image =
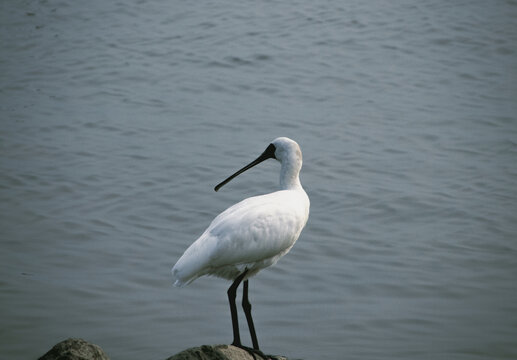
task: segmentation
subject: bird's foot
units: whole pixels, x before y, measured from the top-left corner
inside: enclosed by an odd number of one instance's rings
[[[268,355],[264,354],[261,350],[252,348],[251,347],[243,346],[242,344],[238,344],[232,343],[232,345],[242,349],[246,351],[252,356],[254,360],[268,360],[272,359],[270,355]],[[259,358],[256,357],[259,356]]]

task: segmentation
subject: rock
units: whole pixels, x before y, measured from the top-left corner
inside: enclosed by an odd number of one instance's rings
[[[49,351],[37,360],[109,360],[109,358],[100,347],[81,339],[70,338],[57,344]]]
[[[266,355],[265,358],[255,353],[255,359],[248,351],[231,345],[202,345],[204,346],[190,348],[170,357],[165,360],[265,360],[269,359],[274,360],[287,360],[287,357],[272,355]]]
[[[167,360],[288,360],[285,356],[267,355],[264,357],[258,354],[252,355],[246,350],[230,345],[201,345],[203,346],[190,348],[168,358]],[[81,339],[70,338],[57,344],[49,351],[37,360],[109,360],[109,358],[100,347]]]

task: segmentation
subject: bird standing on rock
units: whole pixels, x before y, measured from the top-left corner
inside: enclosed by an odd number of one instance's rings
[[[267,159],[273,158],[281,162],[280,179],[280,190],[268,194],[247,198],[227,209],[216,217],[205,231],[184,253],[171,270],[175,286],[183,286],[204,275],[212,275],[234,281],[228,290],[233,330],[233,340],[232,345],[250,350],[242,345],[239,332],[237,312],[235,301],[237,288],[243,281],[243,292],[242,305],[248,324],[254,351],[260,353],[251,313],[251,306],[248,296],[248,279],[264,268],[273,265],[293,247],[308,219],[310,202],[308,197],[301,185],[299,175],[302,165],[302,155],[299,145],[294,141],[285,137],[279,137],[274,140],[258,158],[238,171],[216,186],[215,191],[243,172]]]

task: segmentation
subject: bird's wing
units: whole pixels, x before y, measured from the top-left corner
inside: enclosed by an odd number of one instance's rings
[[[205,231],[185,252],[172,269],[172,273],[175,279],[175,285],[180,286],[188,284],[196,278],[209,272],[216,274],[217,270],[239,265],[250,264],[285,254],[297,239],[307,220],[309,209],[309,201],[307,197],[294,196],[291,191],[281,191],[274,193],[248,198],[232,206],[216,217]]]
[[[234,205],[216,217],[204,234],[207,245],[210,249],[210,262],[212,266],[223,266],[231,264],[241,264],[259,261],[278,255],[291,247],[298,237],[307,219],[303,205],[299,206],[298,201],[287,192],[277,192],[270,194],[248,198]]]

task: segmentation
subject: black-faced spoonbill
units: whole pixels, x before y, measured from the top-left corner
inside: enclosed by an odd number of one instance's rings
[[[234,281],[227,291],[230,306],[233,329],[233,345],[243,348],[239,333],[237,310],[235,302],[237,288],[244,280],[242,304],[248,324],[254,350],[258,351],[259,347],[251,314],[251,305],[248,299],[248,279],[262,269],[274,264],[293,247],[308,219],[310,203],[307,195],[301,185],[299,175],[302,165],[302,155],[299,145],[294,141],[285,137],[279,137],[273,141],[258,158],[216,186],[215,191],[243,172],[267,159],[273,158],[281,162],[280,179],[280,190],[267,194],[248,198],[230,207],[216,217],[205,231],[184,253],[171,270],[176,286],[183,286],[204,275],[213,275]]]

